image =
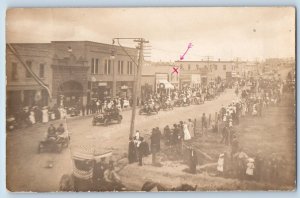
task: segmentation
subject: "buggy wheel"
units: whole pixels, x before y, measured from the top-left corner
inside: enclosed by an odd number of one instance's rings
[[[39,155],[42,151],[42,149],[41,142],[38,146],[37,154],[38,153]]]
[[[57,152],[60,153],[62,152],[63,146],[61,143],[57,145]]]
[[[104,121],[104,125],[107,126],[108,126],[109,122],[109,119],[105,119]]]
[[[68,138],[66,139],[65,139],[62,145],[62,147],[67,148],[69,145],[69,138]]]
[[[118,117],[118,124],[120,124],[122,120],[122,116],[120,114]]]

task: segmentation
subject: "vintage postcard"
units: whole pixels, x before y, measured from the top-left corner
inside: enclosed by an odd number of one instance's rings
[[[52,192],[67,191],[71,192],[138,191],[152,192],[165,191],[254,191],[270,190],[294,191],[296,187],[296,159],[295,42],[295,23],[296,11],[294,7],[159,7],[153,8],[22,8],[8,9],[6,15],[6,149],[6,188],[13,192]]]

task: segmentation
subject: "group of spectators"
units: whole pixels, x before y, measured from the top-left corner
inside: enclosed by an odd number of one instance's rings
[[[129,163],[139,162],[139,166],[143,164],[142,159],[152,153],[152,162],[155,166],[159,164],[156,160],[156,155],[160,150],[160,143],[163,138],[166,145],[171,149],[173,153],[179,156],[183,154],[183,147],[187,148],[189,155],[189,163],[190,167],[189,172],[195,174],[198,161],[196,151],[193,147],[186,146],[185,141],[189,141],[197,134],[201,135],[205,140],[209,130],[219,133],[221,132],[220,144],[224,144],[230,150],[220,154],[217,164],[217,171],[220,176],[238,178],[242,180],[244,179],[261,181],[274,182],[278,181],[280,174],[278,170],[283,166],[284,160],[284,156],[279,156],[273,153],[266,161],[263,157],[261,153],[251,157],[245,152],[241,146],[238,138],[240,133],[234,127],[240,123],[240,119],[245,116],[251,116],[258,117],[263,116],[263,109],[269,106],[278,104],[281,100],[283,83],[280,81],[270,81],[262,78],[258,80],[246,80],[238,81],[235,85],[236,98],[227,106],[222,106],[219,112],[216,113],[214,121],[203,112],[201,119],[201,131],[196,131],[194,120],[190,119],[187,122],[181,121],[170,126],[168,125],[163,129],[163,134],[158,127],[153,129],[150,138],[150,147],[143,137],[140,137],[139,132],[129,141],[129,152],[128,157]],[[187,89],[181,93],[189,95],[193,94],[194,89]]]
[[[219,156],[217,170],[220,176],[238,178],[242,180],[246,179],[249,180],[263,181],[272,183],[280,181],[279,170],[283,165],[283,156],[279,156],[275,154],[264,158],[259,151],[255,156],[249,156],[239,144],[238,133],[234,128],[234,125],[239,125],[239,119],[244,116],[255,116],[259,117],[263,115],[263,109],[269,106],[278,104],[281,100],[283,83],[280,81],[273,81],[264,79],[260,79],[251,83],[249,87],[244,86],[240,88],[243,89],[241,96],[237,101],[233,101],[227,108],[222,107],[220,111],[220,118],[222,118],[221,124],[222,128],[222,138],[220,142],[231,147],[230,152],[221,153]]]

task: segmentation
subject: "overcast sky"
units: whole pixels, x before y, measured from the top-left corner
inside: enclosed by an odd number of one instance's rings
[[[28,43],[57,41],[64,40],[86,40],[111,44],[113,37],[143,37],[150,41],[151,49],[151,60],[156,61],[173,61],[178,60],[180,55],[185,51],[190,42],[194,45],[185,57],[185,60],[199,60],[204,59],[204,56],[211,56],[215,59],[219,58],[228,60],[238,57],[243,60],[250,60],[267,58],[272,57],[295,57],[295,12],[294,8],[279,8],[274,7],[272,8],[125,8],[114,9],[110,8],[88,9],[20,9],[8,10],[7,15],[7,25],[6,30],[7,42],[23,42]],[[128,42],[121,42],[125,45],[132,46],[133,41]]]

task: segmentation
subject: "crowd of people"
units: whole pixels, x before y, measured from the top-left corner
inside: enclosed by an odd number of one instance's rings
[[[229,148],[230,152],[226,151],[220,154],[219,157],[216,170],[220,176],[252,180],[274,182],[279,178],[278,170],[282,165],[283,156],[272,155],[268,160],[264,160],[260,152],[255,156],[248,156],[239,142],[239,131],[237,131],[235,126],[239,125],[241,119],[246,116],[260,117],[263,116],[263,111],[270,106],[280,103],[283,89],[283,82],[279,80],[277,81],[260,78],[257,80],[241,80],[235,83],[235,88],[236,98],[227,106],[222,106],[219,112],[217,112],[213,121],[207,114],[203,113],[200,119],[201,123],[201,131],[196,131],[195,124],[195,120],[189,119],[185,122],[181,121],[170,126],[165,126],[162,134],[158,127],[153,129],[150,138],[150,150],[147,142],[138,133],[129,143],[129,152],[128,157],[129,163],[139,162],[139,165],[142,165],[142,158],[152,153],[152,164],[160,164],[156,160],[155,156],[160,149],[160,142],[162,137],[167,146],[178,156],[182,155],[183,147],[188,150],[189,156],[189,172],[195,174],[198,162],[197,155],[197,150],[185,143],[199,135],[205,140],[209,131],[221,134],[220,144],[224,144],[225,148]],[[187,95],[192,95],[194,90],[190,88],[180,92]],[[177,94],[174,94],[175,99]]]
[[[47,123],[56,120],[64,119],[68,116],[80,116],[78,115],[84,116],[93,114],[98,113],[102,113],[110,110],[115,108],[116,106],[120,111],[131,106],[131,101],[123,98],[118,98],[110,99],[112,98],[107,98],[103,100],[92,100],[85,105],[81,105],[80,102],[74,103],[71,105],[60,105],[56,104],[51,107],[47,106],[42,107],[38,106],[31,106],[33,107],[26,106],[20,109],[16,112],[9,114],[7,118],[7,129],[12,130],[18,128],[22,128],[29,127],[38,123]]]
[[[242,91],[240,98],[230,104],[227,108],[223,107],[220,111],[220,115],[219,119],[222,123],[222,138],[220,143],[230,146],[230,152],[221,153],[219,156],[217,170],[220,176],[238,178],[242,180],[246,179],[249,180],[264,181],[273,183],[278,181],[279,168],[282,163],[281,157],[274,154],[268,159],[263,159],[262,154],[258,152],[255,156],[250,156],[244,151],[243,147],[239,144],[238,135],[239,132],[235,130],[234,125],[238,125],[241,117],[248,116],[252,116],[259,117],[263,116],[263,110],[267,108],[271,105],[276,105],[281,101],[283,84],[281,81],[274,81],[261,78],[257,81],[248,82],[250,86],[245,86],[241,87]]]

